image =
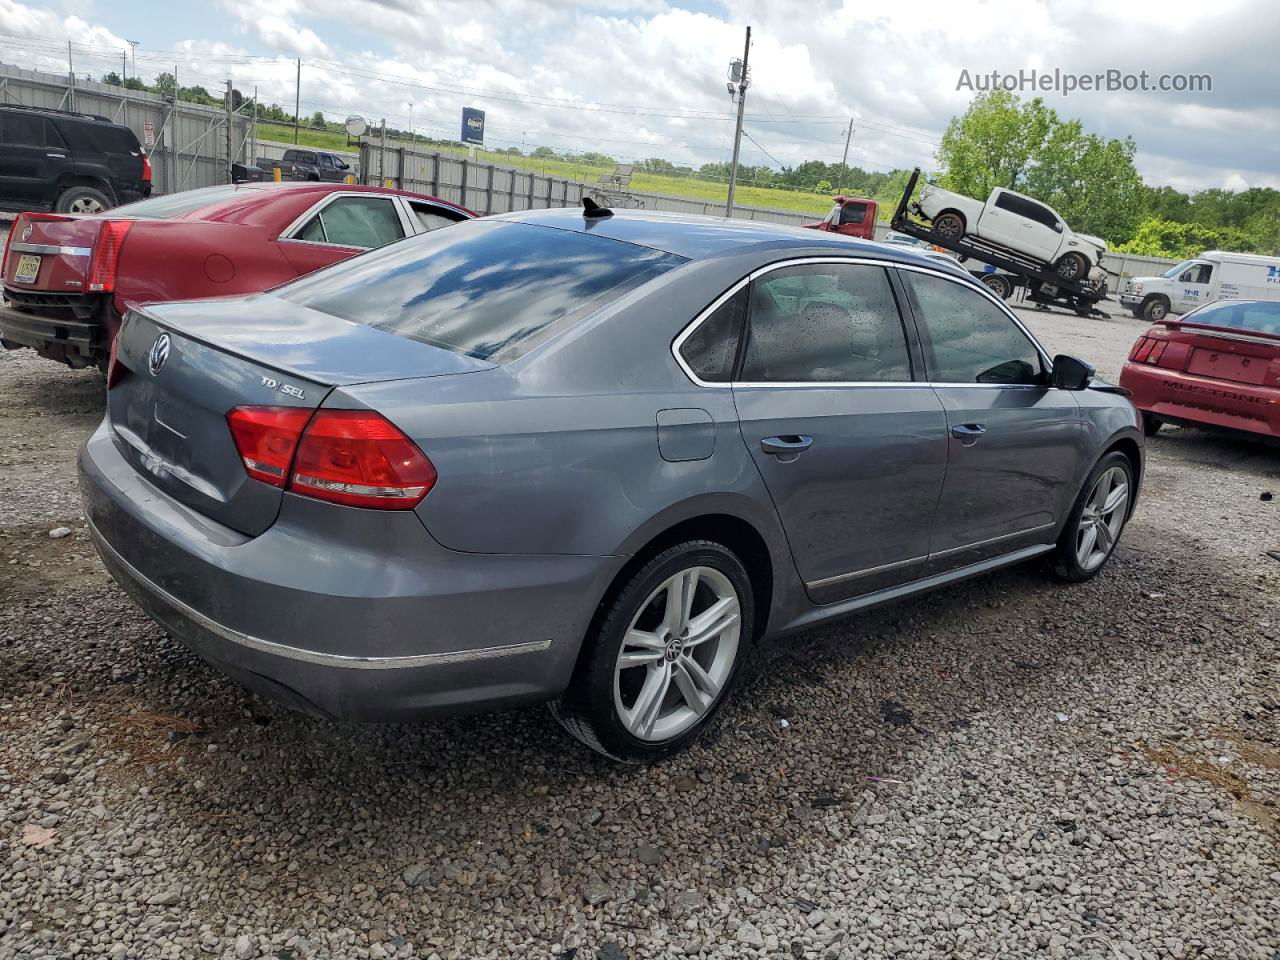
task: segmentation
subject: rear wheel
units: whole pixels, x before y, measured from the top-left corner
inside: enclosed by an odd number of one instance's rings
[[[1142,425],[1144,434],[1148,437],[1153,436],[1158,433],[1163,425],[1162,421],[1150,413],[1142,412]]]
[[[61,213],[82,214],[89,214],[102,212],[112,206],[110,198],[102,191],[86,186],[74,186],[66,188],[58,197],[55,206],[56,211]]]
[[[750,578],[738,557],[720,544],[702,540],[682,543],[660,553],[637,570],[607,607],[590,636],[569,689],[551,710],[567,731],[589,747],[614,758],[631,762],[648,762],[670,756],[694,740],[723,703],[738,674],[755,622]]]
[[[1073,252],[1065,255],[1055,264],[1055,272],[1060,279],[1070,282],[1083,280],[1088,272],[1089,268],[1088,260],[1080,253]]]
[[[1002,299],[1008,299],[1012,292],[1012,285],[1008,278],[999,274],[987,274],[982,277],[982,282],[998,296]]]
[[[933,220],[933,229],[944,239],[952,242],[957,241],[963,237],[966,225],[963,216],[953,210],[942,213]]]
[[[1068,582],[1079,582],[1090,579],[1100,571],[1110,557],[1127,521],[1134,488],[1134,475],[1131,463],[1122,453],[1112,451],[1098,461],[1083,486],[1052,555],[1052,570],[1061,579]]]

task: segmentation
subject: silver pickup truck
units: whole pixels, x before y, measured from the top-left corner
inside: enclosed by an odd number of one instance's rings
[[[1083,283],[1106,278],[1099,261],[1108,248],[1103,239],[1073,232],[1052,208],[1030,197],[1002,188],[994,189],[985,203],[928,183],[922,189],[916,206],[921,215],[932,222],[933,231],[954,242],[968,236],[1048,266],[1063,280]]]

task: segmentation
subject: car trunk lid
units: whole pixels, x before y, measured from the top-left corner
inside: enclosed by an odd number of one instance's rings
[[[274,523],[284,490],[248,475],[226,417],[232,410],[244,406],[284,407],[315,411],[334,387],[362,382],[429,377],[490,369],[492,364],[362,326],[269,296],[155,305],[130,310],[116,343],[116,358],[108,396],[108,417],[120,452],[159,489],[209,518],[253,537]]]
[[[1242,384],[1280,386],[1280,335],[1255,330],[1219,327],[1169,320],[1161,325],[1170,331],[1168,340],[1183,345],[1185,353],[1181,350],[1172,355],[1186,359],[1180,366],[1188,374]]]
[[[67,296],[73,296],[89,292],[89,277],[94,250],[98,243],[104,220],[99,217],[24,213],[17,218],[11,228],[13,235],[3,267],[3,283],[9,290],[19,294],[30,291]]]

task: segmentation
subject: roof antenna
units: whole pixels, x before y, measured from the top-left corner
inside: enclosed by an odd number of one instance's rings
[[[582,199],[584,219],[601,219],[613,216],[613,211],[596,203],[590,196],[583,196]]]

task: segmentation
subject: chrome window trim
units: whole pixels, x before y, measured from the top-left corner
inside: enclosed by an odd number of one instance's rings
[[[97,547],[145,590],[203,629],[228,642],[267,654],[324,666],[367,670],[398,669],[447,665],[545,651],[551,647],[551,639],[522,641],[506,645],[414,655],[382,657],[356,656],[318,652],[262,639],[235,630],[214,620],[162,588],[131,564],[105,539],[92,521],[86,518],[87,526]]]
[[[707,382],[698,377],[682,356],[681,348],[690,336],[721,306],[756,278],[781,268],[824,263],[877,266],[886,269],[908,270],[942,278],[984,297],[999,308],[1029,340],[1049,370],[1052,366],[1051,357],[1019,318],[983,284],[974,285],[953,273],[928,266],[864,257],[820,256],[798,258],[780,261],[760,267],[738,281],[699,313],[672,341],[671,352],[682,372],[697,386],[710,389],[798,387],[809,388],[854,387],[973,387],[1003,389],[1050,389],[1047,385],[1029,384],[994,384],[971,382],[924,381],[779,381],[769,382],[741,381]]]
[[[388,200],[397,214],[404,236],[399,239],[415,235],[412,231],[406,228],[404,212],[399,203],[399,196],[392,194],[372,194],[366,191],[335,191],[314,204],[287,226],[276,238],[278,242],[290,242],[352,250],[369,250],[378,248],[318,241],[304,240],[294,236],[312,217],[318,214],[328,205],[341,198],[350,197],[365,198],[372,197]]]

